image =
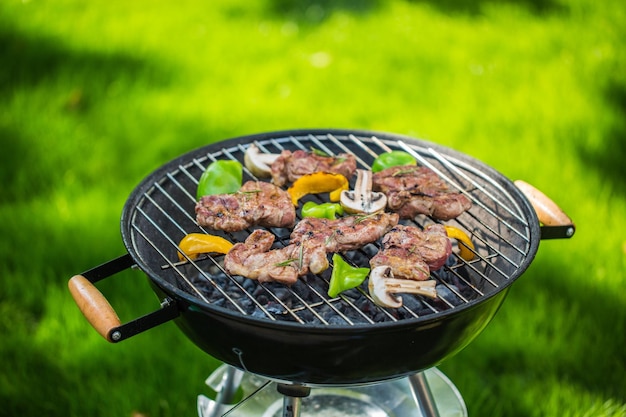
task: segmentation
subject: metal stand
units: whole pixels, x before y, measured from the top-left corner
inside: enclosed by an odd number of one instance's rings
[[[223,365],[207,378],[206,382],[217,394],[213,400],[202,395],[198,396],[198,417],[306,417],[334,415],[366,417],[370,416],[467,417],[467,411],[460,393],[447,377],[435,368],[404,378],[361,386],[330,387],[316,386],[312,387],[286,383],[279,383]],[[234,403],[239,394],[243,395],[241,401]]]
[[[409,382],[417,403],[424,417],[440,417],[437,407],[424,372],[418,373],[408,377]]]
[[[229,366],[224,368],[222,373],[214,373],[207,379],[206,383],[209,387],[213,387],[217,393],[215,401],[203,396],[198,396],[198,412],[200,417],[218,417],[223,416],[226,411],[232,406],[237,389],[240,387],[244,372],[233,367]]]
[[[277,391],[283,395],[283,410],[282,417],[300,417],[302,398],[309,396],[312,388],[298,385],[277,384]]]

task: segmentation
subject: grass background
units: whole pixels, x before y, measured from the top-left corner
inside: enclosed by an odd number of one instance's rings
[[[311,0],[101,2],[11,0],[0,3],[0,362],[0,416],[130,416],[137,412],[153,417],[195,415],[196,395],[205,392],[203,381],[217,363],[186,340],[171,322],[114,346],[103,341],[82,318],[65,288],[68,277],[124,253],[119,232],[119,218],[124,202],[136,184],[152,170],[188,150],[233,136],[290,128],[321,127],[365,128],[412,135],[450,146],[484,161],[510,178],[531,181],[560,204],[575,221],[579,230],[572,240],[542,242],[536,261],[514,287],[494,321],[470,346],[440,366],[461,391],[471,416],[626,416],[626,181],[626,7],[619,1],[567,0],[436,1],[420,0]],[[159,307],[142,273],[127,271],[98,285],[125,321]]]

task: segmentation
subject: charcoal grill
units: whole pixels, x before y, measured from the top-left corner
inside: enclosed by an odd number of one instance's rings
[[[543,196],[539,199],[485,164],[469,156],[433,143],[400,135],[378,132],[333,129],[273,132],[236,138],[212,144],[188,153],[166,164],[145,178],[130,195],[122,213],[121,234],[128,253],[71,279],[70,288],[78,305],[92,325],[110,342],[118,342],[172,319],[194,343],[208,354],[239,370],[278,382],[284,387],[348,386],[378,383],[411,376],[435,366],[462,349],[478,335],[495,315],[511,286],[533,261],[541,238],[567,238],[574,234],[574,225],[565,214],[554,215],[553,204]],[[285,149],[316,149],[331,155],[346,152],[355,154],[359,168],[368,168],[378,154],[393,150],[403,150],[413,155],[421,165],[431,168],[455,191],[465,194],[473,203],[472,209],[445,223],[465,230],[474,243],[474,258],[469,262],[454,254],[442,269],[430,273],[437,284],[438,299],[432,300],[418,296],[404,295],[401,309],[386,309],[374,304],[364,285],[333,298],[326,296],[331,269],[319,275],[308,274],[290,288],[280,284],[262,283],[227,274],[223,267],[223,256],[204,256],[179,262],[177,243],[188,233],[219,234],[233,242],[243,241],[252,231],[225,233],[202,229],[195,220],[195,192],[199,178],[209,164],[222,158],[243,162],[245,150],[254,142],[263,152],[278,153]],[[106,299],[92,284],[132,266],[136,266],[145,273],[162,304],[155,312],[122,324]],[[374,243],[342,255],[350,264],[365,267],[380,247]],[[290,230],[272,227],[279,248],[288,243]],[[437,221],[421,215],[406,223],[421,227]],[[325,195],[306,196],[303,201],[324,202]],[[244,180],[256,179],[249,171],[244,170]]]

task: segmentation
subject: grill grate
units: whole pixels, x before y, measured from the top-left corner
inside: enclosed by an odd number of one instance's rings
[[[202,228],[195,221],[195,192],[199,177],[209,164],[221,158],[241,161],[249,143],[238,141],[217,143],[182,157],[155,173],[144,182],[144,188],[130,214],[130,234],[133,247],[149,275],[156,276],[188,295],[213,307],[268,320],[332,326],[370,324],[420,318],[459,308],[494,293],[509,282],[526,258],[530,249],[530,229],[521,209],[493,170],[466,156],[426,142],[354,134],[318,133],[289,136],[261,137],[254,141],[263,152],[278,153],[285,149],[319,149],[331,155],[343,152],[354,153],[359,168],[368,168],[378,154],[393,150],[403,150],[412,154],[420,164],[429,167],[454,188],[472,200],[474,207],[454,220],[444,222],[465,230],[475,244],[475,258],[468,262],[453,254],[445,267],[430,274],[437,282],[438,298],[434,300],[411,295],[402,295],[405,305],[399,309],[387,309],[376,306],[370,298],[365,284],[331,299],[326,295],[331,268],[317,276],[309,274],[290,287],[274,283],[260,283],[241,277],[228,275],[223,268],[223,256],[202,256],[193,261],[177,262],[177,243],[188,233],[201,232],[221,235],[233,242],[243,241],[252,230],[227,233]],[[359,250],[342,254],[345,260],[355,266],[369,266],[368,261],[379,249],[377,244],[369,244]],[[275,248],[288,244],[290,229],[270,228],[276,236]],[[413,222],[400,221],[422,227],[435,221],[419,215]],[[255,177],[244,166],[244,182]],[[307,196],[304,200],[322,202],[322,196]]]

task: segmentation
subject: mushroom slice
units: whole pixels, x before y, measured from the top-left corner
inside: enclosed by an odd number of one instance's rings
[[[346,212],[351,214],[362,213],[369,214],[378,212],[384,210],[387,202],[387,198],[385,194],[378,192],[372,192],[372,171],[359,169],[357,172],[357,177],[354,190],[350,191],[345,190],[341,192],[340,199],[340,203]]]
[[[436,285],[436,281],[432,280],[420,281],[393,278],[391,267],[387,266],[379,266],[372,269],[370,274],[368,286],[369,294],[377,305],[390,308],[398,308],[403,305],[401,297],[394,294],[402,293],[406,293],[422,295],[432,298],[437,298]]]
[[[254,175],[259,178],[266,178],[271,177],[271,166],[276,159],[278,158],[279,154],[263,153],[256,144],[252,143],[247,149],[244,155],[244,163],[247,169]]]

